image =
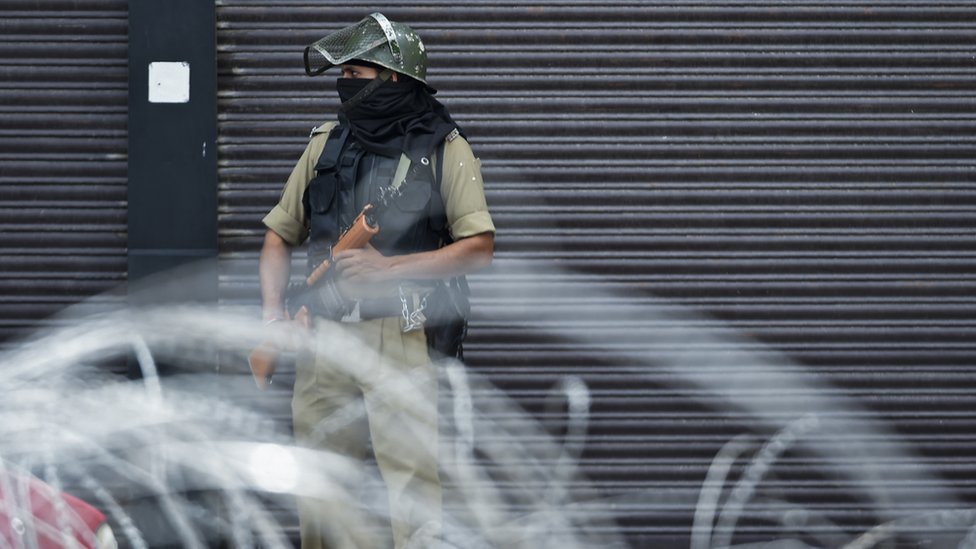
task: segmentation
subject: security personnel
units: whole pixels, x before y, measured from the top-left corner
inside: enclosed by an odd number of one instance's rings
[[[328,277],[304,304],[311,310],[317,331],[341,327],[370,347],[408,381],[389,388],[375,375],[378,364],[363,364],[354,372],[337,366],[326,348],[298,363],[292,407],[295,433],[299,443],[362,460],[370,440],[388,492],[394,542],[398,548],[440,535],[441,489],[438,473],[437,376],[431,357],[436,353],[457,357],[464,333],[465,289],[462,277],[491,263],[495,230],[486,205],[479,163],[460,130],[426,81],[427,58],[423,42],[411,28],[375,13],[352,25],[327,36],[305,49],[305,70],[311,77],[337,65],[342,69],[336,87],[342,103],[337,120],[318,127],[284,187],[280,201],[263,220],[267,230],[259,262],[265,322],[288,321],[284,296],[290,273],[291,249],[309,240],[309,270],[323,261],[334,261]],[[353,520],[337,524],[337,517],[349,517],[350,501],[332,501],[326,496],[300,499],[302,547],[371,547],[379,541]],[[366,204],[387,204],[375,220],[380,230],[367,247],[331,254],[331,247]]]

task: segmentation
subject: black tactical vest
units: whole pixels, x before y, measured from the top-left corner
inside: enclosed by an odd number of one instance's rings
[[[376,204],[381,190],[390,187],[400,159],[387,157],[366,151],[353,139],[349,139],[349,130],[341,125],[331,131],[323,151],[315,167],[316,175],[309,184],[303,199],[310,225],[308,264],[310,270],[331,256],[331,247],[367,203]],[[438,173],[442,171],[443,139],[442,135],[428,150],[406,151],[412,163],[402,191],[377,219],[381,231],[372,239],[371,244],[384,255],[400,255],[437,249],[449,241],[444,204],[440,192],[439,177],[435,177],[429,158],[436,148]]]

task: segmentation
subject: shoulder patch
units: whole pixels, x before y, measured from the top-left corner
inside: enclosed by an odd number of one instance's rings
[[[458,136],[459,138],[460,133],[458,128],[455,128],[451,133],[446,136],[445,140],[448,142],[453,142]]]

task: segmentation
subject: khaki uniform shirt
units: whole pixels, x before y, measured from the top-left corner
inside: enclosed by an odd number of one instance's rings
[[[441,183],[441,196],[444,202],[448,225],[452,238],[456,240],[495,230],[485,199],[479,161],[474,155],[469,145],[462,136],[444,142],[443,169]],[[310,228],[303,204],[303,196],[308,185],[315,176],[315,167],[324,148],[330,131],[337,125],[334,121],[314,129],[309,143],[290,176],[281,195],[279,202],[263,219],[264,224],[293,246],[301,245],[308,237]]]

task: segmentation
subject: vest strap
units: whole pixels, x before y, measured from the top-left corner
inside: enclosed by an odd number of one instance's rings
[[[350,134],[350,129],[346,126],[337,126],[331,130],[322,153],[319,158],[315,167],[316,171],[332,168],[338,166],[338,162],[343,148]]]

